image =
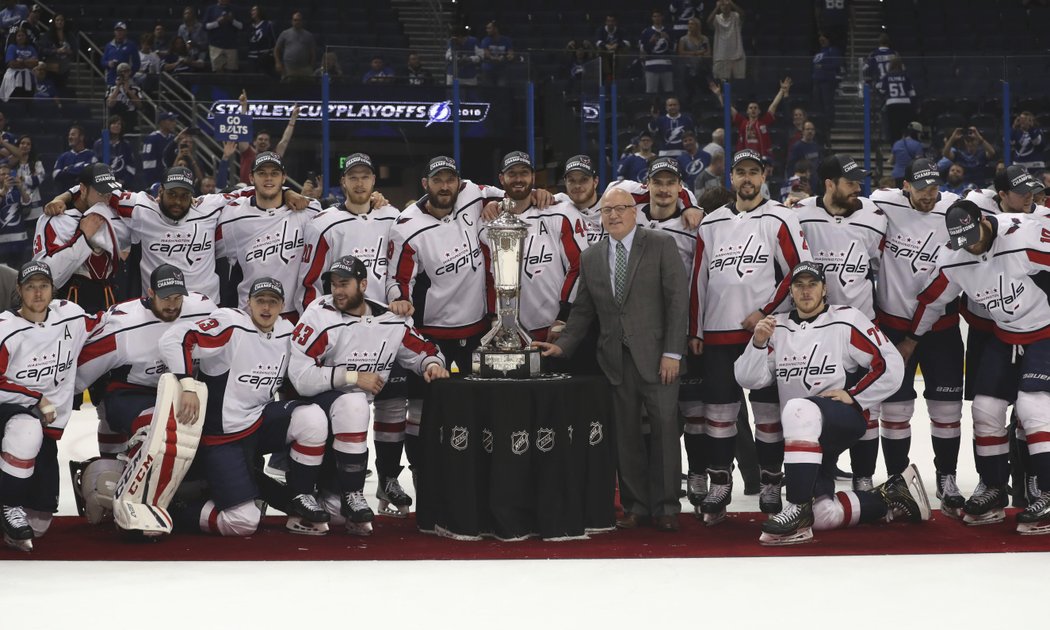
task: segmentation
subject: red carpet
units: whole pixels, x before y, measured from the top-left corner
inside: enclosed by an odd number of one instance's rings
[[[351,536],[335,529],[323,538],[288,534],[283,531],[284,518],[270,517],[255,536],[245,539],[227,539],[197,535],[175,535],[154,543],[124,543],[111,526],[92,527],[79,517],[57,517],[47,536],[35,542],[36,549],[29,555],[6,549],[0,550],[0,559],[75,560],[418,560],[665,558],[926,554],[1050,551],[1050,536],[1021,536],[1015,533],[1012,509],[1003,524],[972,528],[939,516],[922,525],[892,524],[816,533],[814,543],[773,549],[758,545],[760,514],[738,513],[714,528],[706,528],[691,515],[682,514],[679,534],[666,534],[647,528],[594,535],[590,540],[547,542],[536,540],[507,543],[494,541],[462,542],[419,533],[413,520],[378,518],[373,536],[366,538]]]

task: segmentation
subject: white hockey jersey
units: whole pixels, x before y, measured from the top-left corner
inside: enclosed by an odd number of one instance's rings
[[[324,210],[306,225],[305,238],[305,249],[300,270],[301,281],[296,286],[295,306],[300,313],[318,297],[324,294],[322,276],[337,258],[347,255],[353,255],[362,261],[368,270],[366,297],[381,304],[386,301],[389,232],[400,213],[395,207],[387,205],[358,216],[341,206],[333,206]]]
[[[271,333],[260,332],[247,313],[239,309],[219,308],[205,319],[177,321],[160,339],[161,360],[180,378],[194,373],[194,360],[199,361],[199,379],[208,386],[208,404],[201,442],[211,445],[232,441],[254,433],[260,425],[262,411],[282,386],[287,372],[293,324],[279,317]]]
[[[264,276],[279,280],[286,289],[285,315],[297,313],[292,293],[301,280],[299,276],[305,245],[305,227],[321,210],[317,201],[312,200],[304,211],[294,211],[283,205],[269,211],[256,206],[254,195],[230,201],[221,211],[216,233],[216,254],[230,259],[240,266],[244,278],[238,287],[238,305],[245,306],[248,301],[248,291],[253,280]]]
[[[960,314],[970,327],[989,333],[994,332],[995,325],[994,321],[984,306],[970,299],[965,294],[960,297],[959,310]],[[999,204],[997,194],[994,190],[986,189],[974,189],[966,192],[965,198],[975,203],[985,215],[994,215],[1002,213]]]
[[[871,200],[886,214],[887,224],[885,242],[879,265],[876,287],[876,310],[880,326],[901,331],[908,331],[918,295],[927,284],[937,264],[939,254],[946,250],[948,238],[944,215],[949,206],[957,200],[959,196],[944,191],[931,212],[925,214],[913,208],[909,200],[900,189],[880,189],[872,193]],[[958,324],[957,304],[951,304],[941,320],[935,323],[935,330],[948,329]]]
[[[156,317],[145,299],[136,299],[115,305],[103,314],[79,355],[76,379],[76,391],[83,391],[108,373],[107,392],[119,389],[156,388],[161,375],[169,371],[161,356],[157,345],[160,338],[175,322],[165,322]],[[180,319],[198,320],[208,315],[218,307],[204,294],[192,292],[184,298]]]
[[[870,319],[874,319],[875,279],[887,223],[885,215],[870,199],[861,198],[862,208],[847,215],[835,216],[826,211],[822,197],[816,196],[801,200],[795,207],[802,230],[814,261],[821,263],[825,271],[828,303],[832,305],[849,305],[855,307]]]
[[[53,281],[56,288],[64,287],[75,274],[97,281],[108,279],[112,273],[111,260],[108,254],[95,254],[87,238],[79,229],[80,220],[84,215],[78,210],[74,208],[54,216],[42,215],[37,219],[33,243],[33,259],[47,263],[51,269]]]
[[[706,344],[719,345],[747,343],[752,334],[741,327],[741,322],[757,309],[767,314],[787,310],[790,304],[790,272],[798,262],[812,258],[799,224],[796,212],[768,198],[750,212],[738,212],[733,204],[723,206],[705,217],[700,226],[691,277],[690,308],[690,336],[702,338]]]
[[[920,336],[931,330],[949,304],[963,292],[977,305],[984,308],[995,324],[994,332],[1003,342],[1014,345],[1023,345],[1050,338],[1050,306],[1047,293],[1032,276],[1050,270],[1050,221],[1020,214],[1004,214],[986,218],[993,223],[994,235],[989,252],[976,256],[964,250],[944,250],[929,283],[918,296],[918,303],[910,328],[912,335]]]
[[[898,351],[871,320],[858,310],[849,306],[827,306],[823,312],[808,320],[800,320],[796,311],[776,315],[777,325],[766,347],[760,349],[749,343],[734,365],[736,380],[742,387],[754,390],[776,384],[782,409],[789,400],[811,396],[838,389],[847,390],[861,411],[875,407],[899,389],[904,377],[904,362]]]
[[[307,307],[294,331],[289,372],[292,384],[301,395],[312,396],[332,390],[363,391],[355,386],[346,385],[345,375],[347,371],[379,373],[386,382],[395,363],[421,375],[432,362],[445,366],[444,358],[435,344],[426,340],[413,328],[411,318],[396,315],[379,304],[366,300],[370,314],[360,317],[343,313],[332,305],[330,296],[322,296]]]
[[[664,231],[674,238],[688,278],[691,274],[696,248],[698,229],[690,231],[682,217],[682,210],[681,206],[672,216],[662,220],[654,218],[651,214],[651,204],[646,204],[638,211],[638,223],[645,228]]]
[[[528,224],[528,231],[522,248],[521,287],[519,306],[519,319],[524,329],[537,333],[548,328],[557,320],[566,321],[571,303],[574,299],[579,272],[580,253],[588,246],[583,218],[571,203],[559,203],[542,210],[531,206],[516,217]],[[487,292],[488,312],[496,312],[495,293]],[[483,225],[480,235],[482,244],[489,248],[487,226]]]
[[[44,434],[53,439],[59,439],[71,415],[77,358],[89,334],[97,322],[93,315],[87,315],[81,307],[67,300],[52,300],[45,321],[39,324],[30,322],[13,311],[0,312],[0,403],[13,404],[29,408],[37,405],[43,395],[57,408],[54,422],[44,428]]]
[[[607,237],[601,218],[600,208],[601,204],[601,195],[596,195],[594,204],[587,208],[580,208],[574,204],[568,194],[561,192],[554,195],[554,203],[559,204],[564,203],[572,205],[579,213],[584,220],[584,224],[588,245],[592,245]]]
[[[487,332],[490,327],[487,317],[487,284],[490,280],[487,248],[479,241],[480,217],[486,199],[503,198],[505,191],[491,187],[482,187],[463,179],[454,210],[440,220],[427,212],[425,197],[402,212],[391,229],[388,250],[389,267],[386,296],[388,301],[407,300],[413,303],[419,330],[432,338],[443,339],[460,339]]]

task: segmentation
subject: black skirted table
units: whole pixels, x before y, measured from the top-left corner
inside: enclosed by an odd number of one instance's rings
[[[608,383],[603,377],[550,375],[538,379],[522,380],[454,378],[433,383],[424,405],[421,427],[422,457],[418,480],[417,524],[421,530],[467,540],[490,536],[508,541],[537,535],[545,539],[573,538],[614,528],[615,455],[611,425],[611,397]]]

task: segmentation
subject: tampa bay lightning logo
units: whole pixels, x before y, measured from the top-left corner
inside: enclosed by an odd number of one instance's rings
[[[429,119],[425,127],[427,127],[436,122],[447,122],[452,116],[451,101],[444,101],[432,104],[428,110],[428,117]]]

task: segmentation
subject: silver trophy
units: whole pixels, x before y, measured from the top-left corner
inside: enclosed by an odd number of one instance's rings
[[[523,246],[529,226],[510,212],[514,202],[509,199],[500,201],[500,215],[486,227],[491,252],[496,298],[497,320],[494,326],[481,340],[479,349],[473,353],[473,372],[482,377],[517,378],[530,378],[540,374],[540,351],[531,347],[532,339],[520,323],[519,316]]]

